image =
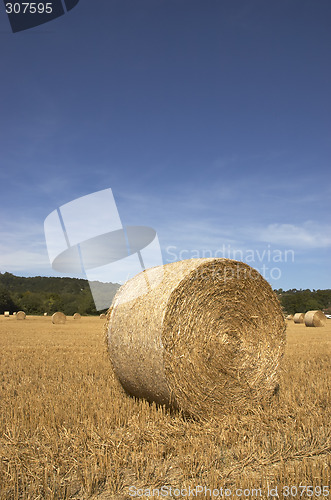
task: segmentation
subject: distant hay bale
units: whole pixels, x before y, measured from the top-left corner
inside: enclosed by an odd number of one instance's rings
[[[226,259],[207,258],[186,260],[152,268],[139,274],[127,282],[119,289],[107,314],[106,330],[110,356],[115,372],[124,389],[131,395],[181,410],[198,418],[226,413],[235,407],[242,408],[245,403],[256,403],[268,399],[276,391],[278,384],[279,365],[285,349],[285,322],[279,300],[266,280],[255,270],[244,263]]]
[[[15,312],[13,312],[13,316],[16,316],[17,313]]]
[[[304,322],[304,318],[305,314],[303,313],[295,313],[293,317],[293,319],[294,323],[299,324],[299,323],[303,323]]]
[[[52,315],[52,323],[55,324],[64,324],[66,321],[66,315],[63,313],[58,311]]]
[[[10,317],[10,312],[8,311],[4,311],[4,317]]]
[[[311,310],[313,311],[309,311],[305,314],[304,321],[306,326],[309,327],[320,327],[325,326],[327,318],[326,317],[322,311],[318,310]]]
[[[44,312],[44,316],[47,316],[49,314],[46,312]]]
[[[99,318],[102,319],[106,319],[107,315],[106,317],[106,314],[102,313],[103,314],[100,314]]]
[[[23,311],[18,311],[16,314],[16,319],[19,320],[25,320],[26,318],[26,313]]]
[[[289,315],[287,315],[286,320],[293,320],[294,316],[291,314]]]
[[[81,319],[81,315],[78,313],[76,313],[73,315],[73,319],[74,319],[76,320]]]

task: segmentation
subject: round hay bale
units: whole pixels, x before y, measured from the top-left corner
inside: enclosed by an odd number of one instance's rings
[[[303,323],[304,321],[305,314],[303,313],[295,313],[293,317],[293,319],[294,323],[299,324],[299,323]]]
[[[4,311],[4,317],[10,317],[10,312],[8,311]]]
[[[326,317],[322,311],[318,310],[311,310],[313,311],[309,311],[305,314],[304,321],[306,326],[309,327],[320,327],[325,326],[327,318]]]
[[[78,313],[74,313],[73,318],[73,319],[77,320],[81,319],[81,315]]]
[[[226,413],[235,407],[242,408],[245,403],[254,403],[268,399],[278,388],[279,365],[285,349],[285,322],[279,300],[266,280],[255,270],[244,263],[226,259],[207,258],[186,260],[152,268],[144,271],[125,283],[118,291],[108,312],[106,326],[110,357],[116,374],[123,387],[129,394],[172,407],[199,418]]]
[[[13,312],[13,316],[16,316],[17,313],[15,312]]]
[[[287,315],[286,320],[293,320],[294,316],[291,314],[289,315]]]
[[[55,324],[64,324],[66,321],[66,315],[63,313],[58,311],[52,315],[52,323]]]
[[[16,319],[19,320],[25,320],[26,318],[26,313],[23,311],[18,311],[16,314]]]
[[[103,314],[100,314],[99,318],[102,319],[106,319],[107,315],[106,317],[106,314],[102,313]]]
[[[46,316],[49,314],[46,312],[45,311],[43,315]]]

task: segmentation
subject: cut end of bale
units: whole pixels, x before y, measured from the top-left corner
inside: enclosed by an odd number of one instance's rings
[[[23,311],[18,311],[16,314],[16,319],[19,320],[25,320],[26,318],[26,313]]]
[[[65,314],[59,311],[52,315],[52,323],[55,324],[64,324],[66,322],[66,318]]]
[[[285,350],[285,323],[279,300],[266,280],[255,270],[246,264],[226,259],[191,259],[149,269],[129,280],[117,292],[108,316],[107,326],[109,349],[115,372],[125,390],[132,395],[182,410],[187,413],[200,418],[227,413],[234,407],[240,408],[247,402],[257,403],[270,398],[278,384],[279,365]],[[147,282],[150,291],[145,291]]]
[[[325,326],[327,318],[323,312],[319,310],[313,310],[307,312],[304,317],[304,321],[306,326],[309,327],[320,327]]]
[[[298,324],[300,323],[304,323],[304,319],[305,315],[304,313],[295,313],[293,317],[293,319],[294,323]]]

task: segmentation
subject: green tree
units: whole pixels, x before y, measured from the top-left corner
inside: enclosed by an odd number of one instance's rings
[[[0,285],[0,313],[4,314],[4,311],[8,311],[11,313],[15,312],[17,309],[17,307],[11,295],[8,290],[4,287]]]
[[[26,314],[37,315],[42,314],[43,310],[43,301],[42,294],[41,294],[34,292],[26,291],[22,296],[20,300],[20,309],[25,310]]]

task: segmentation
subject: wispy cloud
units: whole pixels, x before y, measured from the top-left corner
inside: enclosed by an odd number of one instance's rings
[[[174,254],[187,258],[194,256],[213,255],[225,246],[231,247],[231,252],[245,252],[249,249],[262,251],[270,245],[274,248],[285,249],[295,249],[307,257],[312,249],[325,249],[331,247],[331,226],[311,220],[284,222],[283,216],[271,221],[273,210],[268,215],[269,221],[265,222],[263,215],[252,217],[252,221],[242,213],[242,207],[236,207],[236,198],[244,192],[244,186],[240,181],[238,190],[231,182],[227,186],[213,185],[208,192],[188,184],[182,188],[174,187],[171,192],[135,192],[128,191],[114,192],[123,225],[140,225],[153,227],[158,234],[165,262],[173,260],[168,250]],[[43,228],[43,219],[21,217],[14,221],[8,218],[4,219],[0,227],[0,272],[8,271],[19,274],[59,275],[52,270],[48,257]],[[180,254],[181,250],[187,250],[186,254]]]
[[[240,180],[238,188],[231,184],[220,188],[216,183],[207,192],[191,186],[186,186],[181,193],[175,191],[167,196],[165,192],[158,196],[126,193],[121,196],[121,201],[124,225],[131,217],[141,224],[151,225],[157,230],[163,246],[174,244],[186,248],[217,248],[223,244],[230,244],[239,248],[257,246],[264,243],[309,251],[316,248],[326,248],[331,246],[331,224],[322,224],[320,216],[319,221],[307,219],[307,211],[312,210],[312,205],[306,203],[307,199],[312,203],[316,200],[315,194],[307,194],[302,207],[301,220],[299,219],[298,206],[294,204],[279,206],[278,200],[271,198],[271,194],[286,188],[281,183],[277,186],[266,187],[261,200],[258,193],[245,212],[245,203],[238,205],[238,199],[244,199],[246,188]],[[265,198],[269,196],[268,205],[265,204]],[[314,215],[319,217],[319,212],[314,211]]]
[[[8,271],[14,273],[28,274],[31,272],[34,274],[48,274],[52,273],[44,238],[43,225],[35,220],[26,218],[16,221],[3,220],[0,229],[0,272]]]
[[[254,238],[258,241],[262,241],[278,245],[284,245],[290,247],[303,249],[324,248],[331,246],[331,225],[322,225],[316,222],[310,221],[305,221],[301,225],[295,224],[284,224],[276,223],[270,224],[265,227],[253,227],[248,229],[244,229],[244,232]]]
[[[49,275],[53,274],[47,254],[26,250],[11,251],[10,253],[2,253],[0,259],[0,272],[10,272],[14,274],[28,274],[32,271],[32,274]]]

